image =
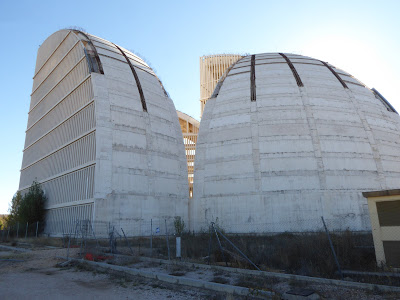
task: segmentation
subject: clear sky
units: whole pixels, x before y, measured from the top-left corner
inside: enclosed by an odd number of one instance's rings
[[[326,61],[350,73],[369,87],[375,87],[400,113],[400,1],[354,1],[350,0],[320,1],[232,1],[133,1],[12,1],[0,0],[0,31],[1,35],[0,60],[0,106],[0,156],[1,160],[0,177],[0,213],[7,213],[9,201],[18,188],[21,163],[36,56],[39,45],[53,32],[67,27],[78,26],[90,33],[111,41],[133,51],[146,59],[155,70],[175,103],[176,108],[198,119],[200,114],[199,95],[199,57],[203,55],[226,53],[244,53],[285,52],[306,55]]]

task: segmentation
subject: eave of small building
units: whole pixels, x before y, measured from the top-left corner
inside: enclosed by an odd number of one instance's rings
[[[395,196],[400,195],[400,189],[392,189],[390,190],[373,191],[367,192],[363,192],[362,195],[366,198],[378,197],[391,196]]]
[[[192,124],[198,128],[200,126],[200,122],[192,117],[178,110],[177,111],[178,117],[186,121],[187,121]]]

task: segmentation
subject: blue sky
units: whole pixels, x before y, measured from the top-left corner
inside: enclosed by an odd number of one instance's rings
[[[0,139],[2,144],[0,148],[1,165],[0,178],[0,214],[7,212],[9,203],[18,186],[29,104],[37,50],[40,44],[55,31],[72,26],[82,27],[88,32],[116,43],[141,55],[155,69],[178,109],[198,119],[200,114],[199,95],[199,56],[222,53],[240,53],[286,52],[306,55],[326,61],[350,73],[369,87],[374,87],[389,100],[396,109],[400,112],[400,19],[398,15],[400,8],[400,1],[306,1],[92,1],[11,1],[1,0],[0,5],[0,31],[2,40],[0,50],[0,86],[1,90],[0,109]]]

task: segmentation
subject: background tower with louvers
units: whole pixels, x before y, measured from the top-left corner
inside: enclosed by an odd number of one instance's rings
[[[195,152],[197,140],[198,130],[199,130],[200,122],[188,115],[179,111],[177,111],[182,132],[183,140],[185,147],[188,168],[189,197],[192,198],[193,196],[193,184],[194,176],[193,178],[194,170]]]
[[[219,80],[228,68],[242,57],[241,55],[233,54],[221,54],[217,55],[204,56],[200,57],[200,100],[201,110],[200,117],[202,116],[206,102],[211,96]]]

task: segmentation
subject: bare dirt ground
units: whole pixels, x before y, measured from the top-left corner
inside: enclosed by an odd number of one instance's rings
[[[64,267],[60,267],[59,263],[65,260],[56,257],[66,256],[66,249],[60,248],[50,248],[43,246],[36,246],[29,252],[19,252],[0,248],[0,299],[138,299],[176,299],[180,300],[191,299],[233,299],[220,294],[205,290],[163,283],[158,281],[133,276],[128,277],[96,272],[80,264],[70,264]],[[300,282],[240,275],[228,272],[198,268],[167,265],[151,262],[145,262],[133,257],[128,257],[126,261],[120,259],[112,262],[137,269],[221,283],[275,292],[277,300],[285,292],[295,288],[313,289],[322,299],[371,299],[375,300],[392,299],[400,299],[400,294],[382,293],[378,291],[368,291],[322,284],[308,284]],[[77,258],[79,249],[70,249],[70,255]],[[18,245],[19,248],[25,245]],[[241,297],[237,299],[245,299]]]
[[[41,249],[26,253],[21,253],[0,249],[0,299],[176,299],[180,300],[193,299],[224,299],[207,291],[200,291],[192,288],[178,287],[140,278],[123,278],[105,274],[101,274],[75,267],[60,268],[55,266],[63,259],[57,259],[56,256],[65,256],[65,249]]]

